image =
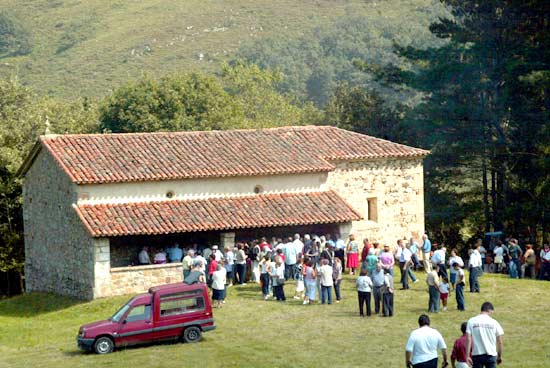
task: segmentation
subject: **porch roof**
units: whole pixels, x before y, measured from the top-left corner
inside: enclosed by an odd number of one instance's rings
[[[172,200],[117,204],[87,204],[75,205],[75,209],[92,237],[109,237],[131,235],[147,235],[248,228],[336,223],[361,220],[362,216],[348,204],[334,191],[325,191],[321,192],[263,194],[246,196],[185,200]]]

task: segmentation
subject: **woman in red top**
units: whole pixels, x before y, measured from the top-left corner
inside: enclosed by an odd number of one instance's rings
[[[208,284],[210,287],[212,280],[212,276],[213,274],[216,270],[218,263],[215,258],[215,254],[213,252],[210,256],[208,270]]]

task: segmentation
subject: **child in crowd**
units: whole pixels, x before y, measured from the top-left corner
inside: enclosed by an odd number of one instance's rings
[[[304,297],[304,289],[305,291],[304,282],[303,271],[304,263],[304,259],[301,255],[301,258],[300,256],[296,265],[294,278],[296,281],[296,285],[294,299],[303,299]]]
[[[393,276],[389,270],[385,270],[385,276],[384,285],[382,289],[383,301],[383,317],[389,317],[393,316],[394,308],[393,303],[394,305],[394,289]]]
[[[358,295],[359,309],[360,317],[364,317],[364,304],[366,304],[366,310],[367,316],[371,316],[371,297],[373,286],[372,281],[368,275],[367,269],[361,267],[360,275],[356,281]]]
[[[443,311],[447,311],[447,303],[449,292],[450,285],[449,284],[448,278],[446,276],[442,276],[442,281],[439,286],[440,292],[440,298],[442,302],[443,307]]]

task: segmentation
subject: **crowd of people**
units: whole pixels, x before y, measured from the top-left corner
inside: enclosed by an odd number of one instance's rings
[[[494,247],[488,251],[479,239],[466,255],[466,261],[459,255],[459,251],[454,248],[449,251],[443,244],[432,243],[425,233],[418,244],[413,236],[408,239],[398,239],[394,247],[363,239],[362,244],[352,234],[345,240],[339,237],[295,234],[292,238],[272,238],[270,242],[265,238],[246,243],[241,241],[234,246],[227,246],[221,251],[217,245],[201,248],[196,244],[183,250],[175,243],[165,250],[157,249],[151,262],[146,246],[139,254],[139,264],[182,262],[185,283],[204,282],[211,286],[213,299],[219,308],[225,301],[226,289],[234,284],[245,285],[247,281],[261,284],[262,296],[265,300],[272,298],[278,301],[286,301],[284,284],[291,282],[295,285],[293,298],[302,300],[304,304],[320,303],[325,304],[339,303],[342,297],[340,290],[343,274],[356,275],[356,287],[360,316],[378,315],[393,316],[394,268],[399,267],[401,290],[406,290],[419,281],[414,271],[421,269],[425,270],[428,295],[428,312],[436,313],[447,310],[449,295],[454,292],[458,311],[464,311],[466,307],[464,292],[467,283],[465,270],[468,270],[468,281],[470,293],[480,292],[479,278],[487,271],[487,264],[493,261],[497,270],[512,270],[511,277],[534,277],[537,257],[533,245],[525,244],[525,252],[514,238],[496,242]],[[545,243],[539,253],[539,279],[550,279],[550,245]]]

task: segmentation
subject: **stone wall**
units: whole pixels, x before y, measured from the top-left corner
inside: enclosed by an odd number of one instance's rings
[[[377,241],[393,246],[398,238],[408,237],[412,236],[419,240],[424,231],[424,199],[423,168],[422,159],[382,159],[366,161],[347,161],[335,162],[336,170],[330,172],[327,181],[328,186],[338,192],[347,202],[364,216],[364,220],[353,222],[350,232],[357,235],[360,241],[367,236],[371,242]],[[368,199],[375,201],[376,221],[369,220]]]
[[[110,282],[111,288],[110,295],[117,295],[132,294],[146,292],[150,287],[170,283],[183,282],[183,270],[181,262],[168,264],[126,267],[114,268],[110,269]]]
[[[25,248],[25,275],[27,291],[45,291],[87,299],[93,298],[94,278],[94,253],[93,240],[88,234],[72,206],[77,200],[76,186],[63,172],[48,153],[42,150],[38,155],[25,177],[23,189],[23,205]]]

